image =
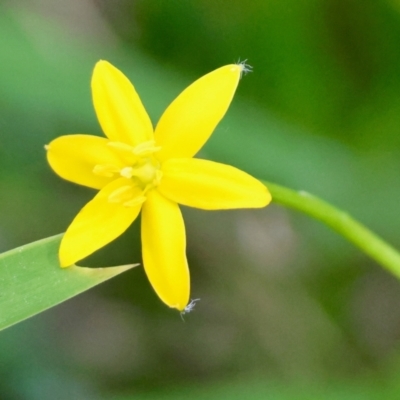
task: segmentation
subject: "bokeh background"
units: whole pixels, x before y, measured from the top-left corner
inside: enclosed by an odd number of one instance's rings
[[[77,212],[95,193],[61,180],[47,166],[43,145],[59,135],[70,133],[101,133],[91,104],[90,79],[95,61],[106,58],[123,71],[134,83],[154,123],[172,99],[196,78],[222,65],[246,59],[255,71],[243,78],[230,110],[199,156],[234,165],[261,178],[313,193],[343,208],[400,249],[400,0],[257,0],[246,2],[235,0],[69,0],[1,0],[0,13],[0,252],[64,231]],[[138,399],[400,399],[400,283],[354,247],[317,222],[276,205],[260,210],[206,212],[184,208],[193,297],[202,299],[183,323],[178,313],[165,307],[155,296],[140,267],[48,311],[0,333],[0,399],[23,399],[110,399],[121,400]],[[84,262],[88,266],[104,266],[140,262],[140,239],[137,222],[122,237]]]

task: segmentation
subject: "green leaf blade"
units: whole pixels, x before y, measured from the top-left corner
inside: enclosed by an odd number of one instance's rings
[[[62,235],[57,235],[13,249],[0,255],[0,330],[4,329],[60,303],[101,283],[129,269],[139,264],[104,268],[87,268],[74,266],[64,269],[60,268],[58,258],[58,250]]]

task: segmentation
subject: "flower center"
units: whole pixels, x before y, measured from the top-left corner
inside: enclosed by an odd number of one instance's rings
[[[130,180],[130,183],[115,190],[108,196],[108,201],[114,203],[121,203],[125,206],[135,206],[145,201],[147,192],[157,186],[160,182],[162,175],[159,161],[154,157],[154,153],[160,150],[160,147],[156,147],[154,141],[149,141],[140,144],[134,147],[120,142],[109,142],[108,145],[114,150],[121,162],[119,165],[111,164],[99,164],[94,167],[93,173],[100,176],[118,179],[119,176]]]

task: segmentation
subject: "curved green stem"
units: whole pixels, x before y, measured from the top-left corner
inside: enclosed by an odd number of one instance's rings
[[[352,218],[349,214],[306,192],[302,191],[298,192],[276,184],[263,181],[270,191],[274,202],[300,211],[324,223],[343,236],[362,250],[398,278],[400,278],[400,253],[364,226]]]

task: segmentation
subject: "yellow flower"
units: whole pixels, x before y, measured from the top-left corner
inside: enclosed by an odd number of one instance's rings
[[[142,211],[141,224],[142,252],[145,271],[156,293],[168,306],[183,311],[189,300],[190,280],[185,250],[186,244],[185,227],[178,204],[209,210],[264,207],[270,202],[271,197],[265,186],[253,177],[231,166],[200,159],[192,158],[206,142],[229,107],[241,75],[245,68],[243,64],[224,66],[200,78],[181,93],[165,111],[153,132],[152,124],[133,86],[123,73],[106,61],[98,61],[94,70],[91,85],[95,110],[100,124],[107,138],[80,134],[61,136],[46,146],[48,162],[55,172],[65,179],[100,191],[77,215],[67,230],[62,240],[59,252],[61,267],[68,267],[112,241],[127,229]]]

